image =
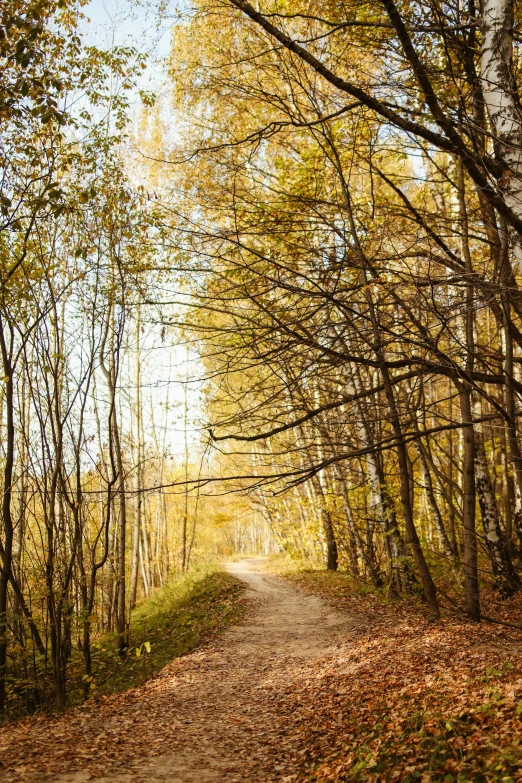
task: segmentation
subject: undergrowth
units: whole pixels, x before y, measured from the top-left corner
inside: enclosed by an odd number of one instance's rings
[[[245,606],[242,596],[245,585],[228,573],[207,571],[173,579],[139,604],[132,614],[128,636],[128,646],[123,657],[118,654],[116,634],[102,634],[92,645],[92,675],[88,683],[89,697],[120,692],[140,684],[157,672],[174,659],[189,652],[242,618]],[[81,650],[75,648],[67,667],[68,683],[68,706],[74,706],[85,699],[85,677]],[[13,682],[11,686],[11,718],[23,715],[23,683]],[[43,675],[41,682],[39,710],[53,709],[53,698],[51,683]],[[17,705],[16,694],[20,694]]]

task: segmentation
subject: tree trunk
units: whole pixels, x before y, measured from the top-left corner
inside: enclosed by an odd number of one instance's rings
[[[482,33],[481,76],[482,88],[489,118],[494,136],[494,148],[497,159],[503,164],[505,172],[500,182],[504,201],[518,217],[522,216],[522,117],[520,104],[517,93],[513,67],[513,41],[514,9],[513,0],[484,0],[482,11]],[[520,269],[522,258],[520,236],[513,235],[515,255]]]
[[[6,669],[7,663],[8,629],[7,611],[8,605],[8,589],[12,568],[14,529],[11,510],[15,439],[14,417],[13,382],[13,368],[11,364],[11,352],[6,340],[3,321],[0,319],[0,342],[3,370],[5,378],[5,398],[7,429],[3,483],[2,512],[2,521],[4,540],[2,546],[2,560],[0,564],[0,714],[4,715],[6,707]]]
[[[454,561],[454,553],[448,537],[439,507],[435,496],[431,474],[423,445],[419,439],[415,443],[415,447],[419,456],[419,460],[427,503],[432,515],[442,548],[444,554],[450,563]]]
[[[434,583],[425,558],[414,522],[410,488],[408,457],[400,420],[390,379],[388,368],[382,363],[381,372],[386,396],[390,412],[392,426],[397,443],[397,451],[399,464],[401,499],[404,520],[406,529],[407,543],[410,547],[423,585],[424,594],[432,616],[437,619],[441,616],[436,595],[436,588]]]
[[[475,431],[475,463],[476,485],[484,532],[485,542],[495,579],[495,587],[502,595],[507,597],[513,595],[520,587],[520,580],[514,569],[501,528],[497,505],[491,482],[483,438],[480,432]]]
[[[462,421],[464,425],[463,432],[463,542],[463,560],[465,580],[465,597],[466,609],[471,619],[480,622],[480,607],[475,520],[476,510],[475,463],[475,440],[472,420],[471,393],[468,387],[460,385],[459,393]]]
[[[332,518],[329,510],[326,504],[326,500],[319,476],[315,475],[312,479],[315,493],[319,501],[321,517],[326,544],[326,564],[327,570],[337,571],[338,567],[338,552]]]

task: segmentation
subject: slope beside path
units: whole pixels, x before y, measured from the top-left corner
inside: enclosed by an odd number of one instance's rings
[[[10,781],[77,783],[92,780],[120,783],[163,782],[186,783],[297,780],[300,764],[288,729],[293,717],[279,710],[278,695],[303,679],[313,660],[333,653],[346,637],[354,623],[347,615],[337,612],[317,597],[304,595],[283,579],[265,573],[263,558],[251,558],[228,564],[228,570],[247,584],[253,608],[245,622],[231,628],[209,645],[173,662],[152,680],[125,693],[92,702],[56,717],[42,717],[1,729],[0,750],[8,765],[0,775],[0,780]]]

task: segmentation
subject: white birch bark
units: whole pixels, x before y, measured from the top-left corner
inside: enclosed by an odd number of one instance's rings
[[[483,93],[494,138],[495,154],[506,165],[506,171],[499,182],[506,203],[518,217],[522,217],[522,113],[517,94],[512,65],[513,47],[513,0],[483,0],[482,29],[481,76]],[[515,256],[518,266],[522,271],[522,237],[517,236],[514,244]]]
[[[490,559],[497,588],[505,595],[512,595],[520,586],[519,578],[513,568],[510,556],[507,550],[502,532],[497,502],[494,493],[490,477],[482,430],[482,425],[475,425],[475,471],[477,492],[481,514],[485,542]],[[474,419],[482,413],[475,400],[474,407]]]

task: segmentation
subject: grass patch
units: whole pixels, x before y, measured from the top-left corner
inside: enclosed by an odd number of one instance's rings
[[[188,653],[242,618],[246,605],[243,599],[244,584],[230,574],[207,568],[182,577],[177,577],[139,604],[132,614],[129,630],[128,647],[123,658],[117,652],[117,634],[96,635],[96,626],[92,630],[94,639],[92,645],[92,675],[88,684],[88,698],[124,691],[142,683],[176,658]],[[28,713],[54,710],[54,693],[48,665],[42,660],[37,702],[28,706],[27,695],[33,694],[34,686],[30,678],[26,681],[20,676],[11,678],[8,682],[9,710],[8,719],[16,719]],[[75,646],[67,665],[67,707],[75,706],[84,701],[86,692],[86,678],[82,650]]]
[[[106,635],[93,645],[93,679],[91,686],[91,695],[119,692],[140,684],[173,660],[191,651],[230,625],[239,621],[244,614],[244,603],[241,599],[245,585],[231,575],[223,572],[216,572],[174,580],[140,603],[132,615],[129,633],[129,647],[123,660],[116,652],[116,635]],[[82,673],[79,667],[77,672],[71,672],[70,696],[76,691],[76,699],[70,701],[80,700],[82,690]]]

